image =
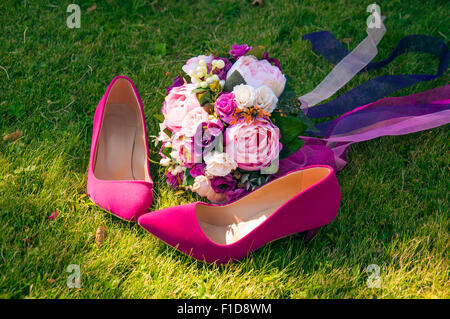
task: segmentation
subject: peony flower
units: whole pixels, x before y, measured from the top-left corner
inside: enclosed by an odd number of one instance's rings
[[[206,55],[201,55],[196,57],[190,58],[182,68],[185,73],[190,76],[193,83],[197,83],[194,81],[196,81],[195,77],[191,76],[193,72],[197,73],[199,67],[205,67],[206,69],[206,65],[211,63],[214,59],[214,55],[204,56]],[[204,61],[205,62],[200,62],[200,61]]]
[[[181,76],[177,76],[173,81],[172,85],[170,86],[166,89],[167,93],[169,93],[174,87],[178,87],[183,85],[184,83],[184,82]]]
[[[247,45],[248,44],[237,45],[237,43],[233,44],[232,48],[229,52],[231,57],[235,59],[236,60],[243,56],[252,49],[252,47]]]
[[[238,167],[244,170],[255,171],[268,167],[272,161],[276,159],[281,149],[281,145],[279,141],[280,137],[280,130],[268,119],[259,117],[258,121],[248,124],[244,121],[240,121],[236,124],[229,126],[225,131],[225,136],[226,152],[228,156],[236,162]]]
[[[232,116],[235,112],[237,105],[234,99],[234,95],[231,91],[230,93],[223,93],[219,96],[214,105],[214,109],[215,111],[222,121],[228,124],[231,122],[231,118]]]
[[[193,137],[195,134],[199,125],[200,125],[204,122],[207,122],[209,118],[209,114],[201,107],[192,110],[186,115],[182,121],[182,123],[180,133],[188,137]]]
[[[185,84],[178,87],[174,87],[166,97],[161,111],[165,118],[164,124],[167,128],[173,132],[177,132],[181,130],[182,122],[183,120],[190,111],[196,108],[201,108],[201,107],[196,95],[191,93],[192,90],[196,88],[196,84]]]
[[[217,203],[222,202],[226,199],[226,195],[222,193],[219,193],[215,192],[211,186],[210,181],[206,176],[202,175],[195,177],[194,183],[192,187],[192,191],[196,192],[199,195],[203,197],[207,197],[209,201],[215,202]]]
[[[237,108],[241,109],[239,110],[243,110],[246,108],[253,106],[255,95],[255,90],[252,86],[244,84],[236,85],[233,89],[234,98],[236,102]]]
[[[239,71],[247,84],[256,88],[265,85],[271,88],[277,97],[281,95],[284,89],[286,83],[286,79],[282,72],[275,66],[271,65],[271,63],[266,60],[257,60],[254,56],[248,55],[250,56],[243,56],[235,62],[228,72],[227,77],[228,77],[235,71]]]
[[[225,193],[232,190],[236,187],[237,183],[237,181],[229,174],[227,175],[222,177],[220,176],[216,176],[212,178],[210,182],[211,186],[215,192],[220,193]]]
[[[238,188],[234,190],[230,190],[226,192],[226,198],[228,202],[233,201],[241,197],[247,193],[247,191],[243,188]]]
[[[212,152],[204,156],[204,160],[206,164],[206,172],[214,176],[225,176],[229,174],[233,170],[237,168],[237,164],[233,159],[229,157],[227,153]]]
[[[194,139],[190,137],[186,137],[179,132],[173,135],[172,140],[172,145],[173,151],[171,155],[172,159],[176,160],[183,164],[193,164],[201,161],[201,156],[197,155],[194,151]]]
[[[277,105],[278,99],[273,92],[268,86],[265,85],[260,87],[255,90],[255,94],[254,105],[258,107],[265,112],[270,113],[275,109]]]

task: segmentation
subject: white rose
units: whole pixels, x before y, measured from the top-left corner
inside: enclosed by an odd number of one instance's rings
[[[233,92],[237,106],[240,110],[244,110],[245,108],[253,106],[255,94],[255,90],[252,86],[244,84],[239,84],[241,85],[238,85],[233,88]]]
[[[219,203],[225,201],[226,197],[226,195],[224,194],[220,194],[215,192],[210,185],[210,181],[207,177],[203,175],[198,175],[195,179],[191,189],[199,195],[203,197],[207,197],[211,202],[214,202]]]
[[[206,172],[215,176],[225,176],[231,172],[232,170],[237,168],[237,163],[225,153],[214,152],[206,155],[204,158],[206,165]]]
[[[270,113],[276,108],[276,105],[278,101],[278,99],[272,90],[272,89],[265,85],[260,87],[255,90],[255,94],[254,105],[259,107],[260,108],[264,111]]]
[[[211,187],[210,188],[210,183],[208,178],[207,177],[203,175],[200,175],[195,177],[194,183],[192,186],[192,190],[202,197],[205,197],[209,191]]]

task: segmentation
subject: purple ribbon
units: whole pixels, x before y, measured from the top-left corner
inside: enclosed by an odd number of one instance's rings
[[[324,164],[332,166],[338,171],[346,165],[345,153],[348,147],[354,143],[370,140],[378,137],[390,135],[403,135],[430,129],[450,123],[450,84],[442,87],[403,97],[390,97],[357,108],[328,123],[326,137],[322,139],[311,137],[299,137],[305,141],[305,145],[295,153],[287,158],[280,161],[278,177],[290,171],[306,166],[316,164]]]

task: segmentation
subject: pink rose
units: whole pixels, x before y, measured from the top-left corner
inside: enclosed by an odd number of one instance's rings
[[[280,130],[270,120],[261,118],[256,122],[247,124],[244,120],[234,125],[229,126],[225,132],[225,137],[226,151],[227,155],[237,163],[238,167],[244,170],[253,171],[260,170],[269,166],[273,160],[277,158],[281,149],[281,145],[279,141],[280,137]]]
[[[218,114],[221,120],[228,124],[230,123],[235,112],[237,105],[234,99],[234,95],[231,91],[230,93],[221,93],[221,94],[216,101],[214,105],[215,112]]]
[[[168,95],[166,97],[162,107],[161,111],[165,118],[164,122],[165,126],[173,132],[177,132],[181,130],[182,122],[188,113],[193,109],[201,107],[196,95],[190,92],[196,88],[196,84],[184,84],[184,85],[177,87],[172,88]]]
[[[242,76],[247,84],[256,88],[265,85],[271,88],[277,97],[281,95],[284,89],[286,83],[286,79],[281,70],[266,60],[257,60],[254,56],[248,55],[250,56],[243,56],[236,61],[228,72],[227,79],[236,69]]]
[[[209,114],[201,107],[192,110],[183,118],[180,133],[188,137],[193,137],[195,134],[199,125],[200,125],[204,122],[208,122],[209,116]]]

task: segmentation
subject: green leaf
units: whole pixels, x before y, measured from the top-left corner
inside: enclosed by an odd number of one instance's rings
[[[258,60],[261,60],[263,57],[263,53],[264,55],[265,50],[264,46],[255,46],[250,51],[245,54],[247,55],[251,55],[255,56]]]
[[[199,87],[200,88],[193,89],[191,92],[192,94],[203,93],[207,91],[207,89]]]
[[[314,124],[310,119],[311,118],[307,117],[303,111],[301,111],[297,113],[297,117],[308,127],[305,129],[311,132],[318,132],[318,130]]]
[[[294,153],[303,146],[304,142],[297,137],[302,135],[308,126],[299,118],[291,115],[287,115],[281,116],[280,112],[273,112],[271,118],[274,124],[280,129],[281,137],[280,141],[284,147],[280,153],[280,159],[284,158]]]
[[[280,160],[285,158],[288,157],[296,152],[304,145],[304,141],[299,138],[296,138],[288,143],[284,144],[279,156]]]
[[[305,114],[300,108],[300,103],[298,99],[297,94],[291,88],[289,83],[292,79],[286,75],[286,83],[285,88],[283,92],[280,96],[277,105],[278,110],[281,110],[283,113],[296,116],[302,122],[306,125],[306,129],[310,131],[318,131],[313,123]]]
[[[167,128],[166,128],[162,131],[170,137],[172,137],[172,132]]]
[[[187,168],[184,175],[183,180],[182,186],[189,186],[194,184],[195,180],[195,178],[190,174],[190,170],[191,169]]]
[[[212,100],[211,93],[210,91],[206,91],[203,93],[201,93],[197,95],[200,105],[205,105],[205,104],[213,102]]]
[[[244,79],[240,73],[236,70],[228,77],[225,83],[223,91],[230,92],[232,91],[234,87],[240,84],[246,84],[246,83]]]
[[[162,154],[163,154],[168,157],[171,158],[170,154],[172,151],[173,150],[172,147],[166,147],[162,150]]]
[[[240,180],[241,183],[244,184],[248,181],[249,175],[250,174],[243,174]]]
[[[164,115],[160,113],[157,113],[153,114],[153,117],[160,122],[163,122],[164,120]]]
[[[286,79],[285,87],[283,91],[278,100],[278,107],[287,113],[291,113],[283,107],[288,106],[295,100],[295,101],[297,101],[297,95],[295,91],[291,88],[290,84],[291,78],[287,75],[285,75]]]
[[[294,139],[303,134],[307,127],[308,126],[297,117],[291,115],[287,115],[281,116],[280,112],[272,112],[271,119],[276,126],[280,129],[281,134],[281,138],[280,140],[283,144],[289,142]]]

